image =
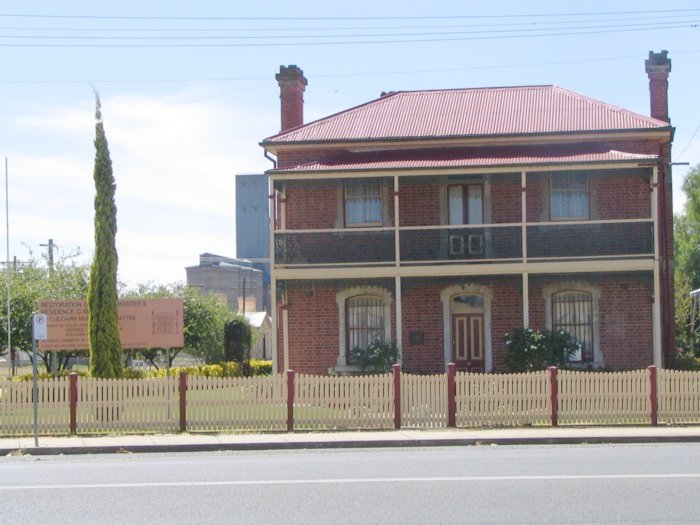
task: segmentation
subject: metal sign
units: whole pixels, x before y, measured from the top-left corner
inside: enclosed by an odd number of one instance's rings
[[[48,339],[48,318],[47,314],[33,314],[32,334],[34,340],[44,340]]]

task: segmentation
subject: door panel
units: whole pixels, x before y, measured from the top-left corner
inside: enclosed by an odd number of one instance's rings
[[[479,372],[483,372],[485,368],[484,337],[484,313],[452,314],[452,359],[456,366],[457,370]]]

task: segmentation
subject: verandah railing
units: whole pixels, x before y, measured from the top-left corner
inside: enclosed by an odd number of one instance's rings
[[[313,376],[291,372],[272,376],[245,378],[213,378],[182,375],[157,379],[110,380],[70,377],[39,381],[39,430],[41,434],[83,434],[113,432],[236,431],[277,431],[281,430],[482,427],[534,425],[700,423],[700,372],[647,369],[629,372],[577,372],[552,368],[547,371],[518,374],[491,374],[455,373],[453,365],[448,365],[448,374],[420,375],[402,373],[397,365],[391,374],[349,377]],[[33,431],[33,395],[31,382],[4,381],[0,382],[0,435],[27,435]]]

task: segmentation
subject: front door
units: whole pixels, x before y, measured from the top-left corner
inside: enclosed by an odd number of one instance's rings
[[[456,370],[475,372],[485,372],[484,333],[484,313],[459,313],[452,315],[452,359],[456,366]]]

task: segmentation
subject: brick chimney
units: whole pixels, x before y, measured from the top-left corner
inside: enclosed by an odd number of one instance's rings
[[[281,110],[281,131],[283,132],[303,124],[303,95],[307,82],[302,70],[294,64],[289,66],[280,66],[280,71],[275,77],[278,82],[280,88]]]
[[[649,79],[650,101],[650,117],[671,123],[668,114],[668,76],[671,70],[671,60],[667,58],[668,50],[662,50],[659,54],[649,50],[649,57],[645,62],[645,68]]]

